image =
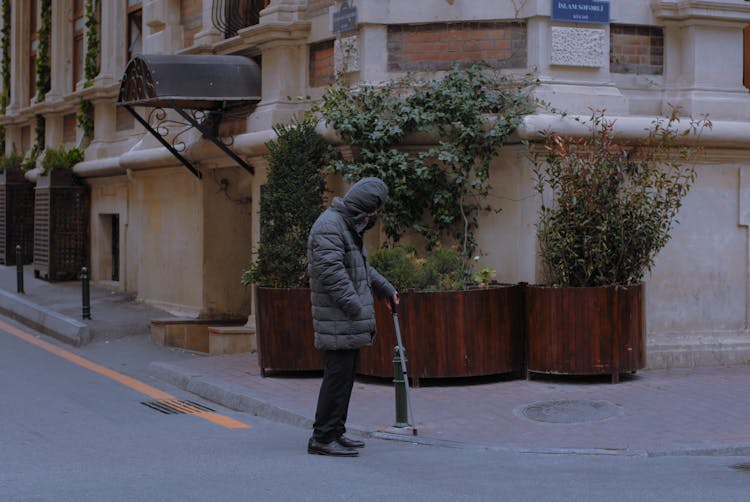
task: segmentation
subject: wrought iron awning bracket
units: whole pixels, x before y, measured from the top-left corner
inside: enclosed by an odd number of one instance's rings
[[[180,154],[172,144],[168,141],[142,117],[129,105],[123,105],[128,112],[145,128],[186,167],[198,178],[201,179],[202,175],[190,162]]]
[[[248,164],[217,137],[213,127],[207,126],[206,121],[211,122],[211,120],[205,120],[201,123],[180,107],[172,100],[167,100],[168,105],[180,115],[202,134],[202,136],[210,141],[224,152],[228,156],[249,173],[254,176],[254,168]],[[207,113],[206,117],[207,119],[213,115],[222,113],[218,111],[212,111]]]

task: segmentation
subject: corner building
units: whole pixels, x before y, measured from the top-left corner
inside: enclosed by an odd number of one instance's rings
[[[553,19],[554,0],[118,0],[2,0],[10,6],[8,102],[4,117],[6,148],[28,153],[34,146],[38,116],[44,117],[44,145],[84,146],[86,158],[74,170],[91,189],[90,255],[92,279],[172,312],[194,317],[252,315],[251,290],[239,284],[242,270],[248,266],[259,239],[258,216],[260,188],[265,181],[265,142],[273,138],[272,125],[287,122],[310,105],[308,100],[287,97],[319,97],[338,71],[360,81],[380,81],[412,73],[431,78],[459,63],[482,62],[509,72],[537,71],[541,83],[535,95],[570,114],[588,116],[592,109],[605,109],[625,133],[637,138],[656,116],[678,105],[683,115],[708,115],[714,127],[703,135],[705,151],[699,162],[697,181],[685,201],[670,243],[661,252],[646,285],[649,367],[734,363],[750,360],[750,248],[747,228],[750,223],[750,56],[750,3],[743,0],[639,0],[575,3],[609,7],[609,18],[593,22]],[[193,128],[173,129],[169,140],[202,177],[197,176],[117,102],[128,62],[137,55],[238,55],[255,61],[260,71],[260,98],[220,123],[217,135],[234,137],[230,149],[253,169],[250,173]],[[478,243],[502,283],[539,280],[534,221],[539,207],[521,145],[508,145],[493,166],[492,183],[503,212],[483,216]],[[41,99],[36,88],[36,63],[45,2],[51,3],[50,89]],[[541,113],[527,117],[519,135],[532,140],[536,131],[558,124],[555,117]],[[77,120],[83,100],[92,103],[93,133],[87,137]],[[86,56],[95,56],[95,76],[86,76]],[[158,121],[147,107],[136,106],[140,115]],[[99,34],[92,41],[88,34],[92,16]]]

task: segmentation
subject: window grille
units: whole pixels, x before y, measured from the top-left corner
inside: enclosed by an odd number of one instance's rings
[[[223,34],[225,38],[230,38],[237,35],[238,30],[258,24],[261,10],[268,6],[270,0],[213,0],[212,11],[212,25]]]

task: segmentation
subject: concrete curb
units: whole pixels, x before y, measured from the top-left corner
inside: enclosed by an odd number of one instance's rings
[[[77,320],[63,315],[29,301],[17,295],[0,290],[0,312],[33,328],[64,342],[78,347],[91,341],[92,335],[88,325]]]
[[[714,447],[704,445],[693,447],[630,450],[626,449],[582,448],[507,447],[494,445],[467,443],[411,435],[410,429],[404,429],[405,433],[396,433],[390,428],[383,430],[373,430],[367,427],[355,424],[349,424],[346,429],[363,436],[443,448],[485,450],[514,453],[549,455],[584,455],[607,456],[642,457],[686,456],[750,456],[750,444],[728,447],[723,445]],[[312,427],[313,420],[309,418],[248,395],[245,390],[229,383],[199,375],[191,375],[168,363],[154,362],[149,365],[149,373],[154,377],[213,402],[234,410],[249,413],[270,420],[308,429]]]

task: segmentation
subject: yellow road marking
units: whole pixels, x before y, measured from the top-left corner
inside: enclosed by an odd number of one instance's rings
[[[0,329],[27,342],[87,369],[116,381],[151,398],[159,400],[177,400],[174,396],[135,379],[88,360],[73,353],[37,338],[5,322],[0,321]],[[200,412],[191,414],[230,429],[250,428],[251,426],[226,416],[211,412]]]

